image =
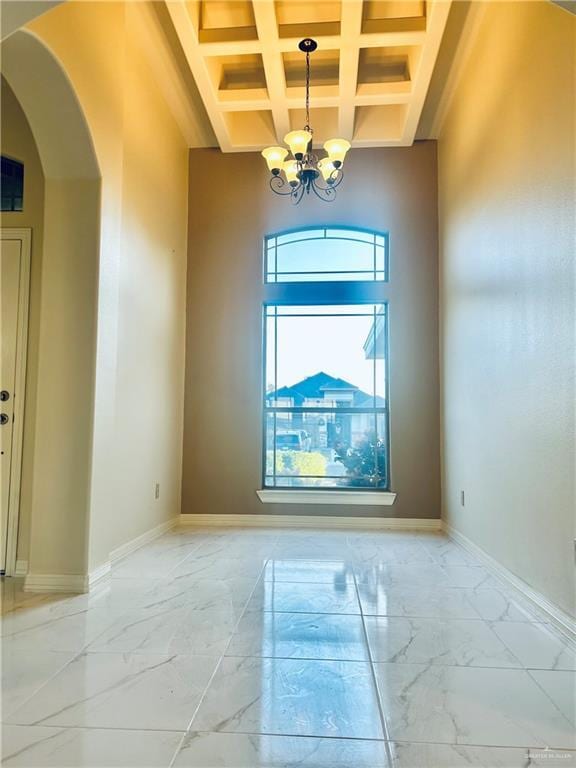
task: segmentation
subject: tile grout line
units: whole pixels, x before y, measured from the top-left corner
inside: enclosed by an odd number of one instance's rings
[[[525,670],[529,677],[542,692],[547,698],[555,709],[564,720],[572,727],[574,727],[574,723],[572,723],[568,717],[563,713],[556,703],[552,698],[542,686],[538,680],[530,672],[537,671],[551,671],[549,672],[560,671],[558,672],[567,671],[569,672],[573,670],[541,670],[525,668]],[[576,670],[574,674],[576,678]]]
[[[317,736],[295,733],[268,732],[250,731],[215,731],[201,730],[192,732],[201,734],[269,736],[273,738],[281,738],[338,741],[365,742],[385,744],[386,740],[351,736],[333,736],[329,735]],[[33,727],[44,730],[61,731],[101,731],[162,734],[179,734],[188,735],[185,731],[169,729],[139,728],[129,728],[74,725],[44,725],[32,726],[25,724],[4,723],[7,727],[21,729]],[[524,749],[543,750],[546,748],[541,745],[514,744],[510,745],[477,743],[459,743],[443,741],[423,741],[398,738],[391,739],[389,743],[430,745],[437,746],[490,749],[515,750]],[[549,746],[550,749],[576,754],[576,748],[570,747]]]
[[[231,632],[227,643],[223,651],[205,688],[192,715],[185,732],[169,764],[169,768],[172,768],[177,757],[187,737],[191,732],[191,728],[194,720],[221,665],[225,657],[225,654],[231,642],[238,625],[245,613],[249,602],[261,581],[261,577],[270,559],[266,558],[261,567],[259,576],[256,580],[253,588],[249,595]]]
[[[39,693],[46,686],[53,680],[71,664],[79,658],[84,653],[84,649],[77,653],[71,652],[72,657],[59,668],[36,689],[19,704],[11,713],[6,716],[3,710],[0,722],[7,725],[10,724],[3,718],[7,717],[9,718],[15,716],[22,707],[29,703],[31,699]],[[49,651],[52,653],[59,653],[57,652]]]
[[[388,763],[392,767],[394,763],[393,756],[390,747],[390,735],[386,718],[382,704],[378,682],[376,675],[364,614],[357,581],[355,568],[353,566],[352,571],[357,600],[359,605],[365,642],[368,654],[371,677],[376,695],[378,709],[385,741],[385,750]]]

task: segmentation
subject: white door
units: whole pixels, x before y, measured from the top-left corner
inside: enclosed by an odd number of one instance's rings
[[[20,488],[20,476],[22,449],[23,419],[28,311],[31,233],[29,229],[1,229],[0,261],[0,454],[1,464],[0,487],[1,515],[1,538],[0,569],[10,576],[15,568]]]

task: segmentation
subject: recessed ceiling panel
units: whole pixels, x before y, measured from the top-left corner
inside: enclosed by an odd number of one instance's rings
[[[341,3],[333,0],[320,0],[316,2],[309,0],[276,0],[275,6],[279,37],[291,37],[295,36],[304,37],[328,35],[336,35],[340,34],[341,10]]]
[[[258,88],[266,90],[266,79],[261,55],[256,53],[241,55],[214,57],[206,60],[215,86],[219,91],[241,90]]]
[[[302,37],[314,37],[319,47],[311,56],[311,120],[316,143],[335,136],[350,140],[353,146],[407,146],[413,141],[452,0],[240,0],[167,0],[166,4],[223,152],[256,150],[281,142],[288,130],[304,127],[305,57],[297,48]]]
[[[251,0],[200,0],[193,11],[198,31],[199,40],[207,41],[224,41],[257,39],[257,33]],[[189,2],[188,7],[192,6]]]
[[[361,146],[378,146],[384,133],[387,137],[386,145],[393,145],[401,140],[407,109],[406,104],[392,104],[382,106],[360,107],[356,110],[355,125],[355,133],[357,144]]]
[[[244,151],[257,150],[261,147],[275,142],[274,126],[271,112],[266,110],[255,111],[228,112],[225,116],[225,120],[230,139],[238,151]]]
[[[324,85],[338,85],[339,79],[339,50],[319,50],[315,52],[313,60],[314,72],[312,87]],[[299,50],[287,52],[282,54],[287,87],[305,86],[305,77],[306,71],[305,58]]]
[[[313,127],[314,143],[319,145],[338,134],[338,109],[335,107],[327,107],[323,108],[315,108],[311,109],[310,120]],[[299,130],[305,123],[305,113],[304,109],[295,109],[290,111],[290,128],[293,130]]]
[[[362,32],[367,34],[374,33],[383,33],[397,29],[412,30],[422,30],[426,28],[426,3],[415,0],[365,0],[363,5],[362,26]]]
[[[380,47],[362,48],[360,51],[358,71],[358,84],[381,83],[404,81],[410,81],[415,73],[420,50],[418,46],[390,47]]]

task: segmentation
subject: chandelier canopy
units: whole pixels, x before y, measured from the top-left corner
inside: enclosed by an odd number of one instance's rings
[[[323,201],[333,201],[336,196],[336,187],[341,183],[343,176],[342,168],[345,156],[351,145],[347,140],[335,138],[327,141],[322,145],[328,156],[320,158],[312,151],[313,131],[310,126],[309,103],[310,73],[310,54],[317,49],[317,42],[308,37],[300,42],[298,47],[306,56],[306,99],[305,103],[306,123],[303,129],[289,132],[284,138],[284,142],[288,145],[289,149],[279,146],[268,147],[260,153],[265,159],[271,174],[270,187],[276,194],[289,196],[294,204],[298,204],[305,194],[312,192]]]

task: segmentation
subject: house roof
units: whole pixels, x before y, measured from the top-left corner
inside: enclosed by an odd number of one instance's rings
[[[288,398],[293,400],[295,406],[300,406],[307,399],[324,399],[326,392],[337,390],[345,391],[347,390],[353,393],[353,405],[357,407],[370,407],[373,403],[373,396],[360,390],[357,386],[347,381],[321,371],[290,386],[285,386],[266,394],[267,399]],[[385,405],[385,400],[380,397],[376,397],[377,406]]]

